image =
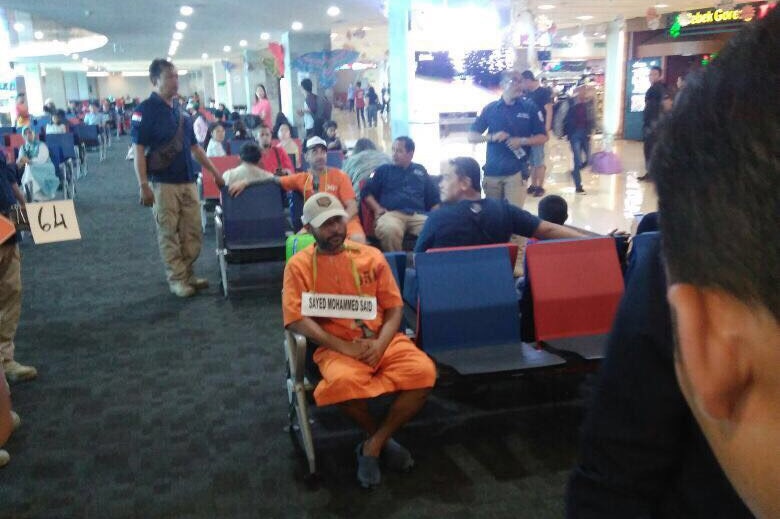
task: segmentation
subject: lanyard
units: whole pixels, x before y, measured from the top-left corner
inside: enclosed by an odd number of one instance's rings
[[[357,292],[359,296],[364,296],[360,287],[360,278],[354,259],[350,253],[359,251],[358,249],[344,245],[343,250],[347,253],[349,258],[351,271]],[[317,274],[318,270],[317,265],[318,247],[315,245],[313,256],[312,265],[313,291],[317,292],[316,288]],[[375,336],[374,332],[368,328],[368,327],[362,319],[355,319],[355,324],[362,330],[364,338],[370,338]]]
[[[308,173],[304,186],[303,194],[305,203],[306,199],[307,188],[311,182],[312,191],[319,191],[321,185],[327,185],[327,170],[322,176],[322,180],[321,182],[318,175],[316,185],[314,179],[315,173]]]

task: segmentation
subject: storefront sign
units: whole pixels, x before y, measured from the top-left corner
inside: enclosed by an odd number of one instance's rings
[[[669,34],[675,38],[680,37],[681,29],[689,27],[713,26],[745,22],[750,22],[755,18],[762,19],[770,10],[776,6],[776,3],[763,3],[761,4],[748,4],[732,9],[720,9],[722,8],[704,10],[693,12],[682,12],[674,16],[672,24],[669,29]]]

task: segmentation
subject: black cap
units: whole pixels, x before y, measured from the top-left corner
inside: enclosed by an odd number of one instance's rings
[[[528,70],[526,70],[521,73],[522,78],[530,81],[534,81],[535,77],[532,71]]]

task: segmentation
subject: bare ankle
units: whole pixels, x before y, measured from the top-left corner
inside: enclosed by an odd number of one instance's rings
[[[364,442],[363,447],[363,455],[366,456],[377,457],[381,454],[381,450],[382,446],[381,442],[373,436],[371,436]]]

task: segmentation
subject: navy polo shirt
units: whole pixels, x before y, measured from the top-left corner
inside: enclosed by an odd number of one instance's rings
[[[487,130],[490,135],[500,131],[506,132],[512,137],[528,137],[545,134],[544,116],[539,108],[531,100],[523,98],[515,99],[513,104],[507,105],[502,98],[487,105],[472,125],[471,131],[482,134]],[[506,142],[487,142],[486,162],[483,168],[486,176],[507,176],[519,172],[523,172],[523,176],[527,176],[530,147],[524,147],[526,154],[522,159],[518,159],[513,151],[507,146]]]
[[[174,136],[178,129],[180,115],[183,116],[184,145],[182,150],[166,170],[158,171],[147,171],[148,179],[153,182],[170,183],[187,183],[195,181],[196,175],[191,155],[191,146],[197,144],[193,128],[193,122],[189,116],[175,104],[171,108],[155,91],[149,98],[138,105],[132,115],[131,137],[134,144],[140,144],[152,151],[168,142]]]
[[[382,206],[389,211],[400,211],[406,213],[425,213],[440,202],[438,187],[422,165],[411,163],[409,167],[405,168],[392,164],[383,165],[377,168],[364,187],[361,193],[363,198],[371,194],[378,202]]]
[[[495,244],[508,242],[513,234],[529,237],[533,236],[541,222],[539,218],[503,200],[487,198],[478,201],[468,200],[445,204],[439,209],[430,214],[416,242],[415,252],[423,252],[432,248]]]
[[[12,170],[4,161],[0,160],[0,214],[8,215],[12,207],[18,203],[12,189],[12,183],[16,185],[16,176]],[[14,235],[3,244],[12,244],[17,242],[17,235]]]

